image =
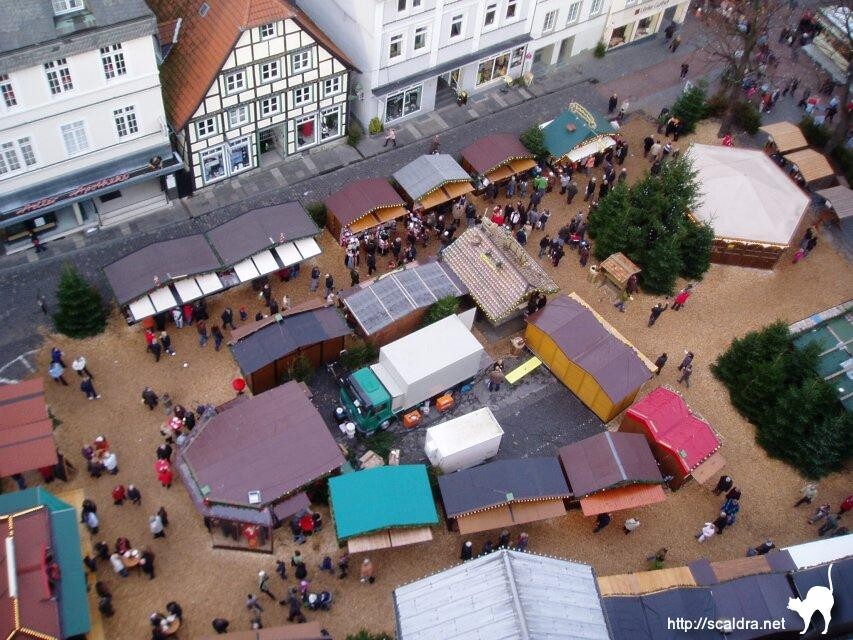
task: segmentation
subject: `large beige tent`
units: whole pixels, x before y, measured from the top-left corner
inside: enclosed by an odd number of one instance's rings
[[[715,240],[711,258],[714,262],[753,267],[772,268],[781,255],[794,240],[809,201],[808,196],[770,159],[762,151],[700,144],[692,144],[688,153],[698,174],[703,201],[692,214],[695,220],[708,223],[714,228]]]

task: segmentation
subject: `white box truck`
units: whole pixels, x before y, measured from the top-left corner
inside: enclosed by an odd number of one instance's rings
[[[427,429],[424,450],[432,465],[440,467],[445,474],[478,465],[497,454],[504,432],[489,407],[485,407],[431,427]]]

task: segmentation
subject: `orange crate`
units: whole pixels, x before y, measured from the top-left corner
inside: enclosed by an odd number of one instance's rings
[[[438,411],[442,413],[453,408],[454,404],[454,400],[452,395],[448,394],[438,397],[436,400],[436,407]]]
[[[416,427],[420,424],[421,420],[421,414],[417,409],[408,413],[403,416],[403,424],[406,429],[412,429]]]

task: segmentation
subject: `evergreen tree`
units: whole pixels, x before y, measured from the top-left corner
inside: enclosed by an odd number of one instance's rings
[[[106,316],[101,297],[97,290],[81,276],[71,263],[67,263],[63,269],[57,291],[58,309],[53,318],[54,324],[57,331],[72,338],[84,338],[96,335],[102,332],[106,325]]]
[[[701,279],[710,267],[710,257],[714,239],[714,231],[709,224],[704,222],[685,225],[682,231],[679,249],[683,266],[682,275],[689,279]]]
[[[684,123],[683,133],[694,133],[697,123],[705,117],[707,113],[706,100],[706,92],[703,82],[692,86],[681,94],[674,104],[671,110],[672,115],[680,119]]]
[[[550,154],[545,144],[544,132],[537,124],[531,127],[520,136],[520,140],[527,150],[534,154],[537,160],[542,160],[547,159]]]
[[[433,305],[431,305],[424,317],[422,326],[426,326],[456,313],[459,306],[459,301],[454,295],[449,295],[437,300]]]
[[[651,293],[668,294],[673,291],[677,277],[683,267],[679,251],[677,235],[661,235],[657,239],[651,242],[646,250],[640,255],[636,256],[628,255],[632,260],[636,257],[643,266],[640,276],[643,289]]]

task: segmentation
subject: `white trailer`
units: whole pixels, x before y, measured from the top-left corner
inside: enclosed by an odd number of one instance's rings
[[[413,407],[474,376],[479,372],[484,351],[483,347],[471,332],[456,315],[452,315],[384,346],[380,350],[378,363],[370,367],[392,397],[392,410],[396,413]]]
[[[485,407],[470,413],[434,426],[427,429],[424,450],[432,465],[440,467],[445,474],[475,466],[496,455],[504,432],[489,407]]]

